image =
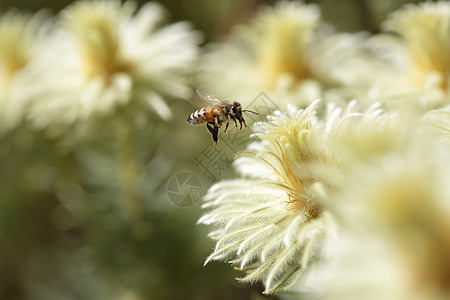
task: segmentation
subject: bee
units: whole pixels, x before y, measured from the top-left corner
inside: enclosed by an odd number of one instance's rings
[[[246,123],[243,117],[243,112],[249,112],[259,115],[255,112],[250,110],[243,110],[241,104],[238,102],[229,103],[229,102],[219,100],[216,96],[210,93],[204,94],[197,91],[197,94],[206,102],[211,105],[210,106],[202,108],[190,114],[187,119],[187,123],[194,125],[206,124],[207,128],[211,134],[212,138],[215,143],[214,148],[217,145],[219,128],[224,124],[226,125],[224,133],[228,130],[229,122],[234,121],[236,127],[238,126],[237,123],[238,120],[240,125],[240,130],[242,130],[242,123],[246,127]]]

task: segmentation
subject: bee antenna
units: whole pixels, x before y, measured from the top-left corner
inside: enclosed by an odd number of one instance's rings
[[[254,114],[259,115],[258,113],[250,110],[243,110],[243,112],[250,112]]]

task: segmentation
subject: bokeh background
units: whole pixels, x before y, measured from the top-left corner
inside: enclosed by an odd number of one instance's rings
[[[106,122],[101,131],[88,128],[70,132],[69,136],[53,135],[43,131],[37,131],[23,125],[0,137],[0,299],[119,299],[123,300],[146,299],[277,299],[277,296],[263,296],[261,285],[242,285],[234,279],[242,274],[225,264],[217,262],[202,266],[215,243],[207,237],[208,229],[195,223],[202,214],[200,199],[208,187],[219,178],[208,174],[198,163],[198,158],[211,150],[212,143],[206,130],[186,125],[186,117],[199,106],[195,101],[178,101],[169,102],[174,115],[172,120],[139,129],[131,139],[136,145],[140,171],[138,195],[142,200],[138,221],[130,223],[124,215],[121,199],[120,173],[122,169],[117,162],[122,150],[114,141],[114,126]],[[224,0],[169,0],[159,2],[170,11],[170,22],[188,20],[203,34],[203,45],[223,39],[235,25],[247,22],[261,5],[272,5],[276,1]],[[317,4],[321,10],[324,21],[333,25],[337,31],[346,32],[367,31],[375,34],[380,31],[380,23],[391,12],[407,3],[420,1],[388,0],[304,1]],[[64,0],[0,0],[0,13],[13,9],[28,12],[36,12],[44,8],[55,14],[74,1]],[[216,155],[226,155],[214,174],[224,178],[233,177],[230,152],[218,147]]]

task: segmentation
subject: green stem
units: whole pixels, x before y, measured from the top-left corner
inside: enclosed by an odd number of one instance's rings
[[[144,210],[143,203],[139,189],[139,180],[140,170],[137,160],[137,153],[136,140],[133,128],[132,127],[125,116],[122,116],[121,120],[117,125],[118,158],[119,160],[119,177],[121,182],[123,211],[125,219],[132,222],[137,221],[141,218]]]

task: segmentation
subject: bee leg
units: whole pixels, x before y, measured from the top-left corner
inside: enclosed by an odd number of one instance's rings
[[[236,128],[237,126],[237,124],[236,119],[233,119],[235,123]]]
[[[216,147],[218,140],[218,127],[216,124],[213,129],[213,127],[212,127],[207,123],[206,125],[208,129],[212,135],[213,140],[215,143],[214,148]]]
[[[218,140],[218,136],[219,128],[217,125],[215,126],[214,127],[215,134],[213,134],[213,139],[215,142],[214,148],[216,147]]]
[[[226,132],[229,125],[229,123],[226,123],[226,128],[225,126],[224,134]]]

